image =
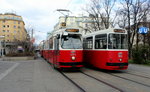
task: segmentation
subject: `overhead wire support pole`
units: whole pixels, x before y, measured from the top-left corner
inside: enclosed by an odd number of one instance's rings
[[[56,10],[65,16],[65,24],[69,15],[69,11],[71,14],[72,12],[70,10],[64,9],[58,9]],[[64,14],[63,12],[67,12],[68,14]]]

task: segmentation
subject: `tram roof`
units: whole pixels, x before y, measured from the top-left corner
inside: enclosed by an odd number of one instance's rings
[[[89,33],[85,35],[84,36],[84,37],[89,36],[100,34],[111,33],[122,33],[120,32],[115,32],[113,31],[117,29],[118,30],[124,30],[126,35],[127,33],[128,32],[124,29],[120,28],[108,28],[110,29],[106,29],[97,31],[90,33]]]
[[[71,29],[79,29],[80,30],[80,28],[74,28],[70,27],[72,28],[64,28],[56,30],[53,30],[47,38],[48,39],[52,36],[53,36],[57,34],[62,34],[62,33],[66,31],[64,30]],[[71,34],[72,33],[77,34],[81,34],[80,31],[77,33],[73,32],[67,32]]]

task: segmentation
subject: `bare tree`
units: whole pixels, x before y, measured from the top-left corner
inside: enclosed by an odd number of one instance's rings
[[[89,0],[91,1],[90,6],[89,4],[86,10],[86,12],[88,12],[91,17],[92,18],[94,22],[93,24],[96,29],[96,30],[107,29],[111,26],[113,26],[114,22],[114,21],[116,17],[116,14],[115,15],[115,16],[112,17],[112,13],[113,14],[116,12],[113,12],[113,10],[116,0]]]
[[[121,15],[117,18],[120,18],[118,19],[118,23],[119,27],[124,28],[128,27],[127,28],[128,32],[128,42],[129,54],[129,58],[131,55],[131,49],[132,47],[130,39],[131,41],[130,37],[131,39],[131,31],[132,33],[131,28],[131,13],[132,7],[131,9],[132,1],[134,0],[123,0],[119,3],[121,3],[122,7],[119,11],[118,13]]]
[[[127,15],[127,12],[123,10],[119,10],[118,13],[119,15],[117,19],[116,24],[118,24],[119,27],[125,29],[128,25],[128,20],[126,19],[128,19],[126,15]]]
[[[120,2],[122,5],[122,7],[118,13],[121,15],[118,17],[123,19],[119,19],[118,24],[120,27],[124,28],[126,27],[128,31],[128,40],[129,54],[130,58],[131,56],[131,49],[132,49],[135,36],[136,36],[137,40],[136,41],[136,47],[138,51],[138,44],[139,40],[138,37],[139,39],[138,29],[140,25],[140,22],[142,22],[145,16],[146,17],[150,11],[150,0],[123,0]],[[121,20],[122,22],[122,23],[120,22]]]
[[[143,18],[147,18],[146,17],[150,10],[150,6],[149,2],[150,4],[149,0],[135,0],[135,1],[132,5],[132,10],[133,24],[133,37],[136,35],[137,40],[136,41],[136,47],[138,51],[138,44],[139,42],[138,37],[139,39],[139,34],[137,32],[138,29],[140,25],[139,26],[140,22],[144,22],[145,20],[145,22],[147,21]],[[132,44],[133,42],[133,38],[132,39]]]
[[[31,25],[31,24],[27,26],[26,29],[28,34],[28,38],[27,41],[29,45],[29,51],[31,52],[32,51],[34,47],[32,42],[30,41],[34,40],[34,36],[33,38],[34,34],[34,29],[35,29],[33,25]]]

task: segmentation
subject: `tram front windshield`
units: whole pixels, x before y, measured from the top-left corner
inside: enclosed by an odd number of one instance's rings
[[[127,49],[128,48],[127,41],[127,34],[109,34],[108,37],[108,49]]]
[[[66,36],[62,36],[61,41],[62,44],[61,45],[63,49],[82,49],[82,46],[81,35],[77,34],[69,34]]]

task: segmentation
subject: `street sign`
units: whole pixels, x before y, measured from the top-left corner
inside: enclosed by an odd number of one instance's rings
[[[149,28],[145,27],[140,27],[138,31],[138,33],[143,34],[147,34],[149,30]]]

